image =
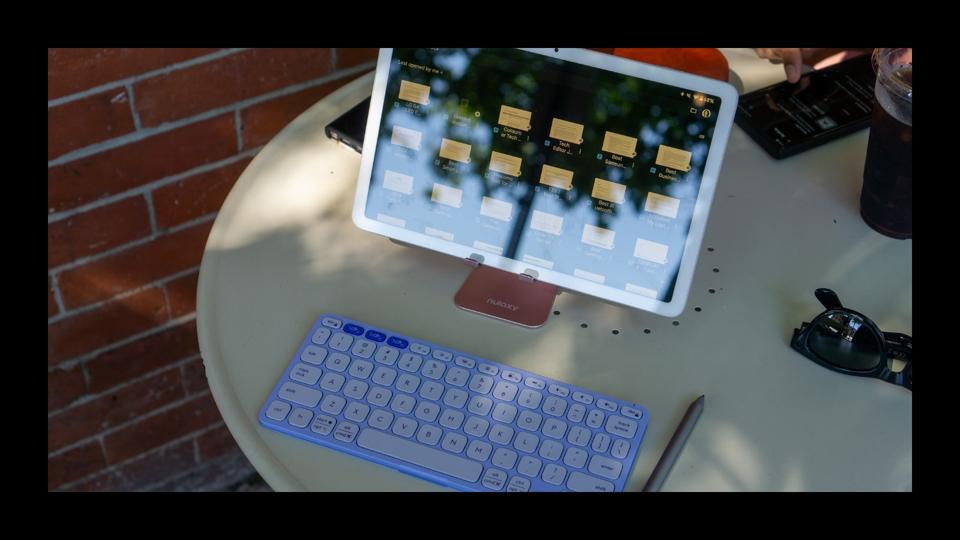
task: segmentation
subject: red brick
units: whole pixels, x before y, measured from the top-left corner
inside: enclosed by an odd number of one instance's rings
[[[134,131],[135,127],[125,87],[119,87],[108,91],[48,109],[48,159],[52,159],[71,151]]]
[[[154,287],[103,305],[90,311],[79,314],[48,325],[48,366],[52,366],[60,362],[108,345],[134,334],[145,331],[165,322],[169,318],[166,307],[163,291]]]
[[[48,225],[48,268],[56,267],[80,258],[92,255],[150,235],[151,229],[147,204],[143,197],[137,196],[75,215]]]
[[[59,313],[59,308],[56,302],[54,293],[53,288],[52,277],[48,277],[48,317],[51,317]]]
[[[107,462],[111,464],[119,462],[140,454],[221,421],[220,414],[211,395],[205,394],[168,410],[121,429],[104,437],[104,445]]]
[[[53,489],[61,485],[94,473],[105,467],[105,461],[99,441],[92,441],[54,457],[48,458],[48,489]]]
[[[277,133],[304,111],[321,99],[362,74],[356,74],[315,87],[248,107],[241,112],[244,148],[253,148],[266,143]]]
[[[82,395],[86,393],[86,386],[82,370],[78,365],[68,370],[56,369],[48,373],[48,412],[52,411],[65,407]]]
[[[157,451],[152,452],[145,457],[121,465],[117,470],[113,470],[84,482],[72,486],[66,491],[130,491],[142,488],[163,481],[168,478],[173,477],[188,470],[196,465],[194,447],[194,438]]]
[[[53,167],[48,169],[48,213],[63,211],[152,182],[156,180],[235,155],[237,151],[237,141],[233,114],[225,114],[220,116],[165,132],[119,147]]]
[[[107,299],[118,294],[199,265],[212,222],[205,222],[151,241],[72,269],[61,272],[58,279],[64,306],[68,309]]]
[[[169,301],[171,313],[171,317],[176,318],[196,311],[196,297],[198,282],[198,272],[196,272],[166,283],[167,296]]]
[[[191,320],[182,324],[138,340],[118,348],[103,353],[84,363],[89,376],[89,388],[91,393],[99,393],[135,377],[167,366],[199,353],[198,341],[195,321]]]
[[[171,369],[154,376],[108,393],[93,400],[64,410],[48,418],[48,451],[52,451],[121,424],[184,397],[184,393],[179,369]]]
[[[234,184],[253,158],[245,158],[235,162],[203,173],[188,177],[175,183],[153,190],[153,199],[158,228],[168,228],[207,214],[218,212]]]
[[[200,435],[197,439],[200,461],[202,462],[218,458],[225,455],[241,451],[234,438],[227,427],[225,425]]]
[[[199,393],[208,390],[209,386],[205,374],[205,368],[201,359],[197,359],[182,366],[182,379],[188,395]]]
[[[53,99],[157,69],[216,51],[217,49],[183,48],[48,48],[48,99]]]
[[[379,52],[379,48],[337,48],[336,69],[343,69],[364,63],[377,60]]]
[[[227,56],[217,60],[139,81],[134,86],[135,104],[143,126],[147,127],[194,115],[295,84],[320,77],[332,71],[332,51],[328,49],[254,49]]]

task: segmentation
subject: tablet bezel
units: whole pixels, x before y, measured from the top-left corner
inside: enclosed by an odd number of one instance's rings
[[[380,49],[366,128],[352,216],[355,224],[361,229],[409,244],[461,258],[470,258],[511,273],[526,273],[540,280],[570,291],[597,297],[606,301],[651,312],[666,317],[673,317],[682,313],[688,299],[695,267],[697,262],[727,143],[737,107],[738,94],[732,84],[585,49],[520,48],[525,51],[571,62],[679,87],[720,97],[721,102],[695,206],[671,300],[666,302],[527,263],[368,218],[365,214],[375,152],[379,142],[380,125],[393,48]]]

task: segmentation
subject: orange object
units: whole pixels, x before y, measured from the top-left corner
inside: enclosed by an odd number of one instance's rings
[[[727,82],[729,77],[729,67],[726,59],[716,48],[613,48],[613,55],[682,71]]]

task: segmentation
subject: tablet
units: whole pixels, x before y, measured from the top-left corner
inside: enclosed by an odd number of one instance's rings
[[[353,214],[357,227],[407,243],[531,277],[561,288],[666,316],[680,315],[686,303],[737,102],[736,89],[723,82],[582,49],[421,49],[380,49],[365,135]]]

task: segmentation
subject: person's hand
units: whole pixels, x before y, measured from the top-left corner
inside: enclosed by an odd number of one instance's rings
[[[800,80],[802,64],[812,65],[834,54],[836,54],[844,50],[840,48],[757,48],[755,50],[759,57],[767,59],[773,62],[783,62],[788,82],[795,83]]]

